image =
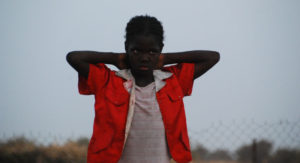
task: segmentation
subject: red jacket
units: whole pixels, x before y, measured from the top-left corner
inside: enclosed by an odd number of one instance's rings
[[[90,64],[88,79],[80,76],[78,86],[80,94],[87,95],[94,94],[95,98],[95,114],[93,132],[88,148],[87,163],[117,163],[121,157],[124,144],[126,119],[127,117],[130,95],[123,85],[126,80],[116,75],[116,72],[111,70],[102,63],[95,64]],[[183,101],[183,97],[191,94],[193,85],[194,67],[194,63],[183,63],[168,67],[164,67],[163,71],[168,71],[174,74],[165,80],[165,86],[156,93],[157,100],[161,111],[169,150],[173,159],[178,162],[188,162],[192,160],[190,147],[186,124],[186,120]]]

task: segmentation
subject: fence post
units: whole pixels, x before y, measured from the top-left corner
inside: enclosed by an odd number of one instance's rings
[[[256,139],[253,139],[252,150],[252,163],[257,163],[257,146]]]

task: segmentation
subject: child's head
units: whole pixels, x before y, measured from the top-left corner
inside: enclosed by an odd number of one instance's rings
[[[156,39],[156,40],[160,45],[161,48],[163,48],[164,33],[163,28],[161,22],[154,17],[153,17],[146,15],[144,16],[136,16],[131,19],[127,24],[126,30],[125,41],[125,48],[127,51],[128,46],[130,43],[134,38],[135,37],[139,35],[153,35]]]
[[[128,23],[126,28],[125,43],[125,49],[128,56],[131,68],[136,70],[143,71],[152,71],[156,65],[163,47],[164,33],[163,28],[161,22],[154,17],[149,16],[136,16],[131,19]]]

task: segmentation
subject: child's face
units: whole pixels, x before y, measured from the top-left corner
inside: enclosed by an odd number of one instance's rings
[[[137,72],[152,72],[156,67],[158,63],[162,48],[158,42],[153,35],[139,35],[134,38],[128,45],[127,52],[129,59],[131,69]]]

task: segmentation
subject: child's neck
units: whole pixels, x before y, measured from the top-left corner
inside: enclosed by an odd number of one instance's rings
[[[133,77],[134,75],[136,85],[142,87],[144,87],[153,82],[154,80],[153,72],[145,73],[141,74],[137,74],[133,72],[132,73]]]

